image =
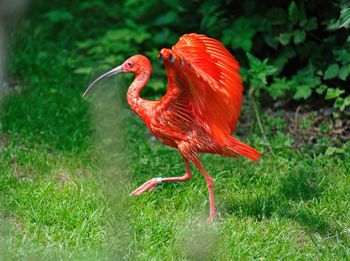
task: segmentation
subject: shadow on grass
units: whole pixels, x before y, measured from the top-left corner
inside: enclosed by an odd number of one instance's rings
[[[293,169],[287,172],[285,177],[281,178],[275,188],[271,188],[268,192],[265,186],[263,191],[249,193],[245,193],[239,198],[230,198],[229,202],[224,203],[222,212],[228,214],[232,214],[244,217],[252,217],[260,220],[274,216],[291,219],[297,223],[306,231],[310,232],[310,236],[314,243],[317,244],[314,238],[316,233],[322,237],[322,241],[329,240],[342,240],[346,245],[350,246],[350,239],[348,234],[344,232],[344,228],[337,224],[333,224],[326,219],[320,210],[312,208],[312,204],[326,192],[328,188],[328,184],[331,182],[326,175],[318,171],[317,165],[313,163],[305,166],[300,164]]]

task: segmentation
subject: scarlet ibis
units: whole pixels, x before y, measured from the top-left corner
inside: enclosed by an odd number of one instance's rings
[[[135,77],[127,92],[127,100],[131,108],[145,123],[155,137],[161,142],[167,145],[178,149],[183,159],[186,171],[184,175],[180,177],[153,178],[134,190],[131,194],[137,196],[146,191],[153,191],[160,182],[171,182],[186,181],[191,179],[190,162],[194,164],[204,176],[209,192],[209,202],[210,208],[209,221],[213,221],[216,214],[213,185],[213,179],[202,166],[198,153],[210,153],[233,157],[241,155],[254,161],[259,159],[260,153],[232,136],[231,133],[235,131],[242,104],[242,80],[239,74],[240,67],[238,63],[228,50],[217,40],[201,34],[192,33],[183,35],[172,49],[162,49],[157,57],[164,63],[168,79],[168,86],[166,94],[159,100],[151,101],[140,97],[140,93],[149,80],[152,72],[152,67],[148,58],[142,55],[135,55],[129,58],[121,65],[104,74],[91,83],[82,96],[84,96],[101,80],[119,73],[132,73]]]

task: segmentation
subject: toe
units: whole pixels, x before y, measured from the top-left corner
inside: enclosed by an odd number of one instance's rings
[[[148,190],[152,192],[157,184],[153,181],[155,180],[152,179],[146,182],[142,185],[136,189],[132,192],[131,193],[132,195],[137,196]]]

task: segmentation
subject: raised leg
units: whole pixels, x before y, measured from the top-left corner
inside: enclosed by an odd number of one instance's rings
[[[150,192],[154,190],[157,185],[158,184],[162,182],[173,182],[186,181],[191,179],[192,177],[190,170],[190,167],[189,162],[183,155],[182,157],[183,159],[185,164],[186,170],[186,172],[184,176],[180,177],[157,178],[154,178],[146,182],[142,185],[133,191],[131,194],[137,196],[148,190]]]

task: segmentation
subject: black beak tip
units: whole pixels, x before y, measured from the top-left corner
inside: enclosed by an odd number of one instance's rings
[[[82,95],[82,98],[86,98],[86,97],[88,93],[88,88],[87,91],[86,89]]]

